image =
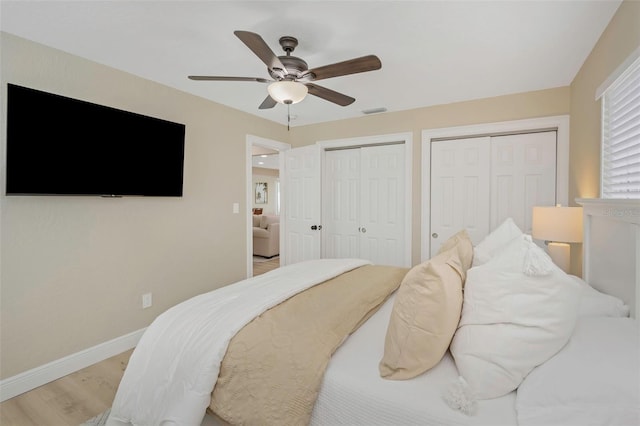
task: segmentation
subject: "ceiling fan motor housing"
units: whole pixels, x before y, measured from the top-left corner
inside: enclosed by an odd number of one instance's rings
[[[277,69],[268,69],[269,73],[271,77],[277,80],[285,79],[290,80],[296,80],[302,77],[304,73],[308,70],[308,66],[306,62],[300,58],[292,56],[278,56],[280,60],[285,67],[287,73],[282,73]]]
[[[287,54],[284,56],[278,56],[278,58],[285,67],[286,74],[277,68],[268,69],[269,74],[276,80],[290,80],[294,81],[305,77],[309,80],[311,76],[308,72],[308,64],[303,59],[290,55],[294,51],[298,44],[298,40],[294,37],[290,36],[283,36],[278,40],[282,48]]]

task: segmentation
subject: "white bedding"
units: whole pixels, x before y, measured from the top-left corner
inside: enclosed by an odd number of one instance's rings
[[[158,317],[147,329],[131,357],[115,398],[107,425],[173,425],[185,426],[201,424],[218,376],[219,368],[229,342],[236,332],[261,313],[305,289],[370,262],[357,259],[323,259],[295,264],[192,298],[170,309]]]
[[[635,426],[640,425],[640,329],[637,320],[617,317],[581,317],[578,322],[570,341],[558,354],[531,372],[519,387],[516,404],[520,426],[545,426],[554,425],[571,426],[596,425]]]
[[[107,425],[199,425],[209,404],[221,362],[231,338],[245,325],[261,313],[305,289],[369,262],[355,259],[325,259],[291,265],[193,298],[169,310],[157,318],[144,335],[131,358],[115,399]],[[343,343],[329,362],[311,418],[312,426],[339,425],[396,425],[513,426],[518,424],[515,391],[498,398],[477,401],[475,413],[469,416],[450,408],[442,399],[448,388],[457,382],[459,374],[450,352],[433,368],[412,380],[387,380],[380,377],[378,366],[384,351],[385,335],[396,295],[392,295],[377,312]],[[578,345],[583,341],[595,347],[607,339],[591,339],[591,330],[598,330],[611,337],[617,328],[610,322],[611,328],[598,328],[603,319],[611,321],[619,318],[602,318],[605,314],[613,317],[625,315],[627,311],[622,303],[591,291],[586,283],[582,286],[591,299],[581,307],[580,316],[596,322],[579,330],[586,339],[573,338],[549,364],[545,363],[531,373],[532,379],[546,372],[546,380],[524,382],[529,389],[525,400],[518,395],[520,407],[528,411],[521,420],[537,426],[539,418],[553,419],[558,410],[545,411],[540,405],[555,400],[543,399],[562,389],[553,382],[559,373],[566,370],[555,365],[560,359],[577,366],[572,360],[585,350]],[[611,343],[602,354],[626,347],[625,354],[629,355],[629,344],[637,349],[638,341],[626,338],[626,346],[621,342]],[[626,371],[621,363],[629,357],[617,358],[618,372],[638,371],[637,362]],[[565,406],[567,395],[558,392],[557,399]],[[579,385],[577,389],[588,395],[593,393],[585,386]],[[607,390],[599,381],[596,388],[608,395]],[[637,399],[632,392],[624,391],[625,395]],[[633,380],[639,375],[632,374],[626,378]],[[579,377],[581,373],[576,371],[573,377]]]
[[[339,425],[362,426],[417,425],[475,425],[510,426],[517,425],[515,406],[515,391],[496,399],[479,401],[476,415],[467,416],[448,407],[442,397],[449,385],[457,379],[458,373],[451,356],[448,352],[438,365],[424,374],[410,380],[386,380],[380,377],[378,366],[383,354],[386,329],[393,306],[394,295],[337,350],[329,363],[312,416],[311,426]]]
[[[578,324],[568,344],[554,357],[534,370],[525,380],[520,389],[498,398],[478,401],[475,415],[468,416],[450,408],[443,399],[446,390],[459,376],[452,356],[448,352],[437,366],[414,379],[394,381],[382,379],[377,371],[383,353],[385,332],[393,306],[394,295],[336,351],[327,368],[312,416],[311,426],[343,425],[356,426],[420,425],[425,426],[439,425],[498,426],[565,426],[569,425],[640,426],[640,331],[637,320],[624,317],[629,311],[620,300],[610,300],[610,296],[597,294],[583,281],[584,300],[588,303],[581,311]]]

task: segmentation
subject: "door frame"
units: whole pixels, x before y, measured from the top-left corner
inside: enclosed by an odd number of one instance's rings
[[[396,142],[402,142],[405,146],[404,160],[405,180],[405,206],[406,204],[404,223],[404,245],[405,243],[404,262],[405,266],[410,267],[412,260],[412,215],[413,209],[412,194],[413,196],[412,183],[413,133],[411,132],[377,135],[341,139],[323,140],[315,142],[321,147],[321,169],[324,174],[324,155],[326,149],[345,148],[361,146],[378,145]],[[321,244],[325,244],[323,233],[321,240]]]
[[[568,206],[569,174],[569,115],[555,116],[471,125],[441,128],[427,129],[422,130],[421,143],[422,152],[421,167],[421,181],[422,185],[421,198],[421,262],[426,261],[431,257],[429,239],[431,233],[430,224],[431,193],[430,189],[431,185],[430,177],[431,171],[431,144],[433,139],[451,139],[478,136],[495,136],[501,134],[524,133],[545,130],[557,130],[556,183],[556,192],[557,202],[563,205]]]
[[[252,159],[252,149],[254,145],[272,149],[280,152],[292,149],[290,144],[253,135],[247,133],[245,144],[245,153],[246,161],[245,165],[246,173],[246,186],[245,203],[246,207],[245,211],[246,227],[246,245],[247,249],[246,256],[246,278],[253,277],[253,223],[251,207],[253,204],[253,197],[252,176],[253,174],[252,170],[253,166]],[[283,165],[281,160],[279,163],[279,175],[282,176],[283,170]],[[280,178],[280,191],[283,192],[283,180]]]

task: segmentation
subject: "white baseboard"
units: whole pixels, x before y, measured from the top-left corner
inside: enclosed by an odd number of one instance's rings
[[[0,402],[1,402],[72,373],[126,351],[136,346],[146,328],[144,328],[111,340],[27,371],[0,381]]]

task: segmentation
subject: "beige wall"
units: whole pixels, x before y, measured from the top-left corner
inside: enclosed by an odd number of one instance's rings
[[[569,191],[570,199],[599,197],[600,192],[601,102],[595,100],[596,90],[619,65],[636,49],[640,46],[640,1],[627,1],[622,3],[606,29],[571,84],[571,115],[570,186]]]
[[[548,116],[569,114],[569,87],[564,87],[539,91],[429,107],[401,112],[367,116],[361,118],[292,128],[290,143],[294,146],[303,146],[321,140],[327,140],[374,135],[413,132],[413,170],[412,185],[413,189],[412,222],[412,263],[416,264],[420,262],[421,226],[421,132],[425,129],[429,129],[505,121]]]
[[[600,196],[601,127],[601,101],[595,99],[596,90],[619,65],[636,49],[640,46],[640,1],[624,1],[620,6],[599,40],[574,79],[570,87],[571,111],[570,134],[570,162],[569,199],[572,204],[576,198],[592,198]],[[581,245],[572,245],[571,262],[574,273],[582,269],[582,254]]]
[[[243,213],[251,207],[245,205],[245,139],[248,132],[276,140],[287,140],[288,134],[285,127],[143,79],[1,32],[1,71],[2,109],[6,109],[6,86],[9,82],[186,124],[184,194],[182,198],[136,198],[107,199],[95,197],[0,196],[1,218],[0,377],[5,378],[147,326],[162,311],[186,298],[246,277],[246,215],[232,213],[232,203],[239,202]],[[141,294],[153,292],[153,307],[141,310]],[[0,138],[2,158],[0,167],[4,168],[5,134],[2,130]],[[1,128],[5,129],[6,114],[1,112]],[[0,184],[4,193],[4,169]]]

